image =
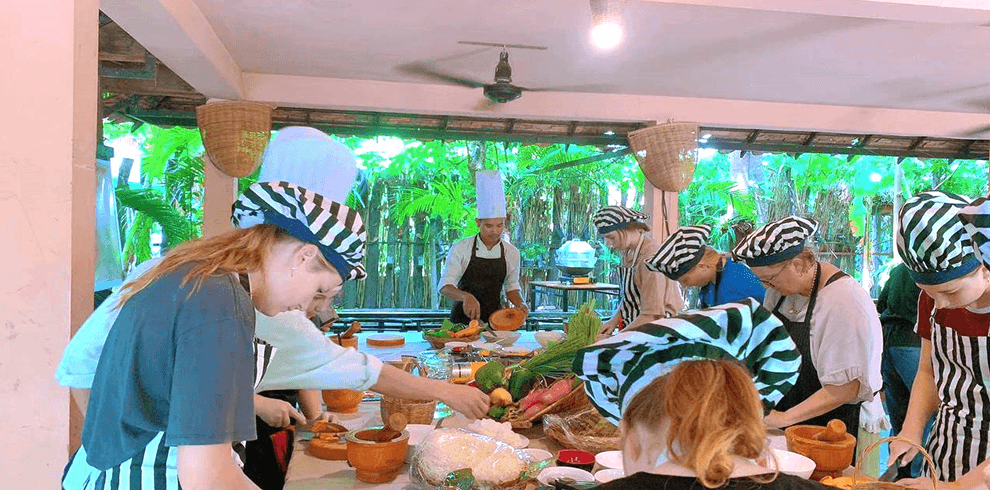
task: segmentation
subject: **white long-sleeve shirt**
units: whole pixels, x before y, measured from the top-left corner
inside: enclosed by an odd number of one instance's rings
[[[438,285],[438,290],[449,284],[456,287],[463,275],[471,259],[474,241],[476,235],[454,242],[446,258],[444,270]],[[507,292],[520,289],[519,279],[520,267],[520,252],[515,246],[503,239],[489,250],[479,238],[476,256],[483,259],[496,259],[501,257],[501,248],[498,243],[504,245],[506,262],[506,275],[503,285],[503,291]]]

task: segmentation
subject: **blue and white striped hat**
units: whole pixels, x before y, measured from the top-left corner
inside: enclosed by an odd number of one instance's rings
[[[915,282],[926,285],[941,284],[969,274],[979,266],[969,234],[964,227],[960,212],[971,203],[966,197],[940,191],[927,191],[912,197],[905,202],[901,209],[897,240],[898,252],[908,268]]]
[[[605,234],[622,228],[630,223],[648,220],[650,216],[640,212],[621,206],[614,206],[607,206],[598,210],[593,217],[593,222],[597,229],[599,234]]]
[[[767,224],[749,234],[732,249],[731,253],[734,260],[746,263],[749,267],[764,267],[788,260],[798,255],[804,250],[806,242],[817,230],[817,223],[813,220],[796,216],[790,216]]]
[[[237,228],[246,228],[261,224],[272,224],[304,242],[317,245],[326,259],[340,274],[343,279],[362,279],[367,275],[361,262],[367,237],[362,219],[358,212],[319,194],[286,182],[265,182],[254,184],[241,195],[233,205],[232,222]]]
[[[629,401],[652,381],[670,372],[679,363],[686,360],[715,359],[735,359],[747,366],[751,373],[765,408],[772,409],[796,383],[802,358],[794,342],[779,319],[753,299],[748,298],[737,303],[731,303],[659,320],[623,332],[578,351],[572,367],[579,378],[585,381],[585,388],[592,403],[604,417],[617,424]]]
[[[662,243],[653,257],[645,261],[648,269],[660,272],[675,281],[689,271],[700,262],[705,253],[706,246],[712,227],[708,225],[696,225],[678,228]]]

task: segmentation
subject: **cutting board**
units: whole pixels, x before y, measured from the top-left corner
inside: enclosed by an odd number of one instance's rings
[[[405,342],[404,337],[400,335],[388,334],[377,334],[366,337],[366,345],[373,347],[394,347],[403,346]]]

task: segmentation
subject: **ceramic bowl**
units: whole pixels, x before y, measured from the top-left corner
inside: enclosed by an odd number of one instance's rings
[[[572,449],[567,449],[559,451],[556,462],[557,466],[566,466],[581,469],[589,473],[593,468],[596,460],[593,454],[585,451]]]
[[[809,458],[793,452],[777,449],[772,449],[773,455],[776,459],[777,463],[777,469],[782,473],[793,475],[806,479],[810,478],[816,468],[816,463]],[[767,466],[773,468],[772,459]]]
[[[482,334],[486,341],[505,347],[512,345],[520,338],[522,332],[514,331],[501,331],[487,332],[487,331]]]
[[[613,469],[623,469],[623,460],[621,451],[605,451],[595,455],[595,461],[604,468]]]
[[[352,431],[346,435],[347,455],[348,465],[355,467],[357,480],[374,484],[392,482],[405,464],[408,448],[410,433],[405,429],[398,438],[382,443],[365,440],[369,438],[381,428],[380,426]]]
[[[542,461],[553,458],[553,454],[550,452],[542,449],[534,448],[529,448],[524,450],[527,453],[536,461]]]
[[[594,476],[596,481],[601,484],[607,483],[613,480],[624,477],[624,471],[621,469],[616,469],[611,468],[597,471]]]
[[[330,412],[345,413],[353,413],[357,411],[363,397],[363,392],[354,390],[323,390],[322,397],[326,406],[326,410]]]
[[[535,339],[541,347],[546,348],[550,343],[554,343],[562,341],[565,337],[564,332],[560,331],[539,331],[534,334]]]
[[[578,482],[595,482],[594,475],[587,471],[581,469],[569,467],[547,467],[537,476],[537,480],[543,485],[553,487],[553,483],[560,478],[570,478]]]
[[[814,440],[812,437],[826,428],[821,426],[799,425],[790,427],[785,430],[788,451],[797,453],[811,459],[817,465],[810,478],[818,480],[825,476],[838,477],[851,464],[856,443],[856,438],[847,433],[843,441],[833,443]]]

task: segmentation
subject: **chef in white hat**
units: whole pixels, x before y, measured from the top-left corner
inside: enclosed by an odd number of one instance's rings
[[[448,254],[443,275],[439,286],[441,294],[455,302],[450,319],[456,323],[466,324],[474,318],[486,323],[491,314],[502,307],[502,293],[504,289],[508,301],[528,315],[529,308],[522,298],[519,282],[520,254],[516,247],[502,239],[506,224],[505,194],[501,174],[497,171],[481,170],[476,173],[478,234],[461,240],[453,244]]]

